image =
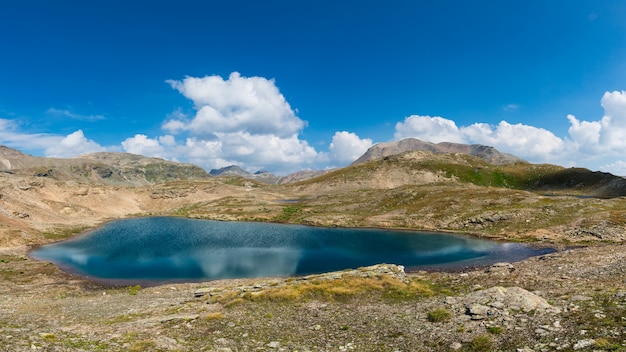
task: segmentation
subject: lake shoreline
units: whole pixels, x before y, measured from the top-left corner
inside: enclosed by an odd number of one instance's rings
[[[27,252],[30,258],[54,263],[67,273],[83,279],[114,287],[135,285],[150,286],[178,283],[201,282],[222,279],[235,279],[252,277],[256,278],[265,277],[296,277],[308,274],[314,274],[383,263],[391,263],[405,266],[410,272],[423,271],[460,272],[488,266],[498,261],[516,262],[532,256],[541,255],[559,250],[550,246],[537,246],[536,243],[529,244],[499,240],[480,238],[471,235],[447,232],[421,231],[405,229],[369,228],[353,227],[349,228],[333,227],[322,227],[306,225],[263,222],[245,222],[192,219],[182,217],[160,216],[141,216],[108,221],[98,226],[87,230],[66,240],[35,247]],[[248,235],[256,238],[263,237],[265,241],[277,241],[276,235],[265,235],[263,231],[274,233],[279,230],[290,238],[290,241],[301,241],[311,235],[309,242],[342,240],[336,237],[338,234],[354,236],[354,240],[350,241],[352,247],[356,244],[376,256],[378,252],[387,253],[382,259],[378,260],[361,261],[359,265],[346,263],[342,266],[338,264],[327,265],[337,260],[342,261],[341,256],[333,260],[329,259],[322,263],[328,268],[324,269],[308,269],[302,273],[302,268],[295,272],[289,271],[284,273],[269,271],[269,275],[260,273],[244,274],[221,274],[215,277],[199,277],[196,273],[192,276],[179,278],[171,277],[142,278],[138,276],[131,278],[114,278],[95,274],[88,269],[82,269],[70,262],[64,262],[60,259],[56,260],[41,254],[50,248],[57,246],[77,246],[83,241],[92,241],[91,236],[98,235],[100,231],[105,231],[109,228],[128,226],[140,226],[143,233],[145,227],[149,227],[149,223],[155,221],[159,223],[159,228],[154,228],[143,236],[149,238],[167,223],[177,223],[176,228],[194,228],[193,232],[206,232],[206,228],[196,229],[201,226],[215,226],[229,228],[240,226],[256,231]],[[393,236],[395,242],[401,240],[415,242],[410,248],[421,248],[427,243],[432,247],[436,242],[438,247],[447,241],[462,241],[458,243],[489,243],[490,249],[472,259],[446,259],[450,262],[437,264],[439,256],[443,257],[449,255],[447,250],[429,259],[432,255],[425,257],[426,262],[419,261],[420,264],[414,264],[406,259],[395,260],[392,258],[402,258],[407,255],[405,245],[393,244],[395,249],[387,248],[383,241],[373,249],[361,241],[382,241],[386,236]],[[307,254],[304,258],[311,258],[304,262],[301,253],[292,259],[288,259],[296,254],[289,254],[284,260],[272,259],[275,264],[259,264],[253,266],[258,270],[263,267],[275,270],[286,264],[285,260],[291,261],[296,260],[292,265],[299,267],[305,262],[312,264],[311,260],[320,260],[314,258],[331,254],[336,257],[331,241],[323,245],[316,245],[316,251],[321,250],[320,254]],[[159,241],[184,246],[185,241],[190,239],[188,235],[181,234],[176,236],[168,233],[167,238]],[[230,255],[220,254],[227,262],[211,264],[202,264],[203,267],[209,265],[206,270],[210,270],[214,267],[221,267],[226,263],[235,270],[241,270],[239,264],[231,262]],[[276,256],[274,252],[269,252],[261,257],[237,254],[233,256],[248,261],[258,257],[264,261],[268,260],[266,255]],[[116,243],[121,241],[128,240],[127,230],[116,229],[125,234],[117,237]],[[142,244],[129,244],[118,250],[128,251],[128,247],[136,247],[145,246],[147,242],[139,242]],[[140,252],[132,252],[136,254],[123,254],[131,258],[144,258],[144,254]],[[222,234],[217,237],[224,238],[227,242],[232,241],[233,234]],[[268,247],[278,246],[276,250],[283,252],[285,244],[276,244]],[[98,270],[103,270],[102,268],[112,266],[112,264],[97,264]],[[191,254],[180,257],[187,261],[197,255]],[[203,255],[199,260],[213,260],[211,255]],[[123,273],[127,275],[129,268],[127,263]],[[112,255],[114,249],[105,251],[107,255]],[[255,245],[243,245],[244,248],[254,248]],[[175,271],[184,273],[188,269],[178,269]],[[262,250],[268,244],[263,244],[257,251]],[[194,251],[198,250],[198,244],[194,243]],[[436,241],[422,244],[418,241]],[[494,255],[496,256],[492,259],[485,260],[483,257],[489,258]],[[211,233],[210,239],[215,237],[215,233]],[[177,252],[170,255],[183,255]],[[206,234],[200,236],[206,240]],[[137,236],[132,236],[133,240],[137,240]],[[438,250],[432,249],[423,249],[429,251]],[[71,254],[72,258],[79,254]],[[330,234],[338,230],[337,234]],[[234,231],[239,234],[241,230]],[[429,263],[432,259],[436,262]],[[315,235],[309,233],[315,231]],[[150,241],[155,241],[154,237]],[[175,261],[180,262],[179,258]]]

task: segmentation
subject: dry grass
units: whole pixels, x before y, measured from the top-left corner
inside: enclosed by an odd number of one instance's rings
[[[364,295],[371,295],[376,293],[389,300],[398,300],[411,299],[419,297],[426,297],[435,293],[425,282],[413,281],[406,283],[398,279],[384,275],[377,277],[355,277],[343,278],[332,280],[318,280],[308,281],[280,287],[270,288],[258,294],[250,294],[243,296],[247,299],[254,301],[296,301],[313,299],[326,300],[344,300],[357,297]]]

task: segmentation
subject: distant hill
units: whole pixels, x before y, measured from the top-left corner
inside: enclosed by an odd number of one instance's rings
[[[213,169],[209,171],[209,174],[213,176],[234,176],[249,177],[253,175],[253,174],[247,171],[236,165],[232,165],[218,169]]]
[[[65,159],[59,158],[38,157],[29,155],[5,146],[0,146],[0,172],[12,173],[22,175],[52,178],[63,181],[79,181],[109,184],[130,185],[142,185],[174,180],[184,180],[211,177],[206,171],[199,167],[191,164],[179,163],[156,158],[150,158],[138,155],[126,153],[113,153],[105,152],[82,155],[78,157]]]
[[[363,162],[356,162],[350,166],[336,170],[310,180],[302,181],[299,185],[307,186],[315,192],[321,192],[332,189],[389,189],[412,185],[418,185],[440,183],[514,189],[538,192],[548,195],[552,194],[612,198],[626,196],[626,179],[609,173],[595,172],[582,168],[568,168],[547,164],[533,164],[523,161],[496,165],[476,156],[462,153],[435,153],[428,151],[411,151]]]
[[[295,172],[286,176],[277,176],[265,170],[260,170],[254,173],[249,172],[236,165],[232,165],[218,169],[214,169],[209,172],[212,176],[237,176],[269,184],[282,184],[296,182],[306,180],[323,174],[329,171],[324,170],[308,170]]]
[[[408,138],[399,141],[384,143],[379,143],[369,148],[366,153],[353,162],[353,164],[358,164],[392,155],[410,151],[427,151],[434,154],[449,153],[455,153],[466,154],[478,157],[491,164],[498,165],[519,162],[524,160],[510,154],[500,152],[495,148],[488,146],[475,144],[471,145],[445,142],[435,144],[412,138]]]
[[[254,180],[265,183],[270,184],[279,184],[282,178],[271,173],[267,171],[261,170],[254,173],[249,172],[236,165],[232,165],[218,169],[213,169],[209,171],[210,175],[218,177],[221,176],[236,176]]]

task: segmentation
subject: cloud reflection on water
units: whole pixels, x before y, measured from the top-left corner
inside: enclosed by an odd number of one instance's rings
[[[279,276],[290,276],[338,270],[381,263],[401,264],[408,268],[419,268],[423,266],[460,265],[459,263],[480,263],[522,259],[540,253],[522,244],[505,243],[465,236],[367,229],[335,229],[261,223],[224,222],[157,217],[133,219],[112,222],[89,234],[72,240],[44,246],[30,253],[36,258],[53,262],[68,270],[103,279],[171,280],[203,280],[244,277]]]

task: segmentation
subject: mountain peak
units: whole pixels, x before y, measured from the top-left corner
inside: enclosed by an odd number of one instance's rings
[[[471,145],[447,142],[435,143],[428,142],[413,138],[407,138],[399,141],[380,143],[376,144],[368,149],[367,152],[357,159],[353,164],[358,164],[388,156],[409,151],[428,151],[434,154],[449,153],[456,153],[472,155],[480,158],[491,164],[499,165],[523,161],[523,160],[510,154],[500,152],[494,147],[477,144]]]
[[[235,176],[250,177],[252,174],[249,172],[236,165],[232,165],[217,169],[213,169],[209,171],[209,174],[213,176]]]

